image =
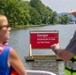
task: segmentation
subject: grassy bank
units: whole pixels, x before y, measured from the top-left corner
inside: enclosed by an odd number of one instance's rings
[[[13,26],[10,27],[14,30],[15,29],[24,29],[32,27],[38,27],[47,26],[44,24],[40,24],[42,25],[17,25],[13,27]]]

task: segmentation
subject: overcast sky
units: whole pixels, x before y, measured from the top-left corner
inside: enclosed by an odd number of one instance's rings
[[[76,0],[42,0],[42,1],[45,5],[50,7],[53,11],[55,11],[59,13],[64,12],[68,12],[72,10],[76,10]]]

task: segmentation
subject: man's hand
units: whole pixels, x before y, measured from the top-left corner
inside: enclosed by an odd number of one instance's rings
[[[54,44],[51,46],[52,50],[59,50],[60,48],[60,47],[59,43],[55,44]]]

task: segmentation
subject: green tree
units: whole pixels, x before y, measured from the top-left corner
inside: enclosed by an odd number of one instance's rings
[[[23,13],[24,20],[23,20],[25,25],[29,24],[31,19],[30,12],[30,4],[26,1],[20,1],[20,3],[19,1],[20,5],[23,9],[24,15]]]
[[[41,22],[40,15],[36,9],[31,7],[30,11],[31,19],[30,23],[34,25],[41,24]]]
[[[52,11],[50,8],[45,6],[41,1],[42,0],[30,0],[30,3],[33,8],[37,9],[39,13],[41,16],[41,18],[40,18],[42,22],[42,23],[47,24],[51,24],[49,23],[53,24],[56,23],[57,20],[56,19],[57,13]]]
[[[5,14],[8,18],[9,22],[11,26],[16,27],[17,24],[17,26],[20,25],[25,25],[34,24],[35,25],[40,24],[38,25],[43,24],[53,24],[57,23],[56,20],[57,22],[56,16],[56,12],[53,12],[52,9],[51,9],[43,4],[41,1],[42,0],[30,0],[30,3],[29,1],[21,0],[0,0],[0,13]]]
[[[62,24],[66,24],[70,22],[70,20],[67,15],[64,15],[60,17],[61,21],[59,22]]]
[[[58,22],[57,17],[57,13],[55,11],[51,13],[53,14],[52,17],[50,19],[50,24],[57,24]]]

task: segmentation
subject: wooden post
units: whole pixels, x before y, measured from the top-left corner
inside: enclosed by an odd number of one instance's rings
[[[31,43],[30,45],[29,56],[32,56],[32,52]]]

